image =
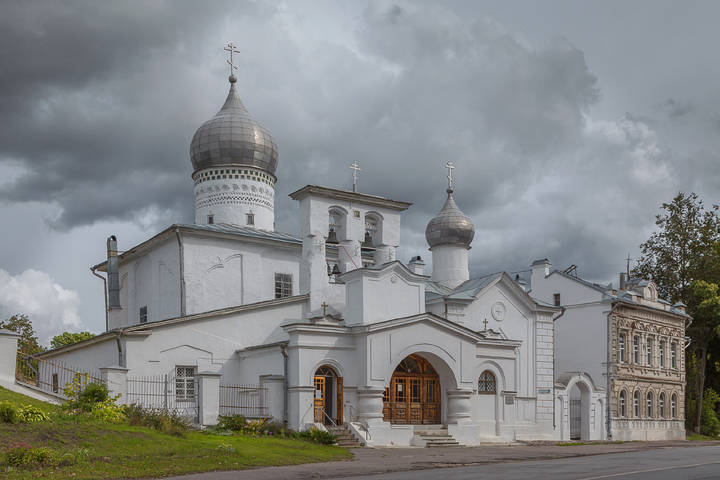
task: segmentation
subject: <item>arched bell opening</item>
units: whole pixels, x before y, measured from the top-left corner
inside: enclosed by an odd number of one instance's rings
[[[343,421],[343,414],[342,410],[343,400],[343,384],[342,377],[337,374],[335,370],[331,367],[324,365],[317,369],[314,376],[314,421],[317,423],[341,425]]]
[[[419,355],[413,354],[408,356],[399,363],[392,376],[389,385],[385,390],[383,397],[383,419],[393,424],[441,424],[441,398],[442,394],[440,377],[429,361]]]

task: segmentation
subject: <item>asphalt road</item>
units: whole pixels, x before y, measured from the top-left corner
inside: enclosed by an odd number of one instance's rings
[[[653,450],[534,461],[526,461],[398,472],[375,475],[344,477],[339,478],[358,480],[432,480],[436,479],[459,480],[499,479],[506,480],[648,480],[683,480],[720,479],[720,446],[704,446],[702,447],[668,448]]]

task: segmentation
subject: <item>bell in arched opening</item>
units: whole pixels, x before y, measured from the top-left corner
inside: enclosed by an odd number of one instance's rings
[[[339,242],[337,238],[337,235],[333,227],[330,227],[327,239],[326,240],[326,244],[339,244]]]
[[[365,234],[364,240],[361,244],[361,248],[366,250],[373,249],[375,248],[373,242],[370,232],[366,231]]]

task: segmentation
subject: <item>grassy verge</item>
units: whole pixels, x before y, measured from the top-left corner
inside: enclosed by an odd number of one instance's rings
[[[699,434],[692,432],[688,432],[686,435],[686,440],[691,441],[716,441],[720,440],[720,438]]]
[[[43,404],[43,408],[53,413],[51,421],[28,424],[0,424],[0,447],[22,442],[34,447],[48,447],[58,452],[72,455],[77,463],[63,467],[40,467],[33,469],[15,469],[8,471],[6,467],[0,467],[8,479],[52,478],[57,479],[130,478],[171,475],[216,470],[231,470],[262,466],[283,465],[347,459],[352,456],[346,449],[291,439],[260,437],[256,438],[243,435],[223,435],[191,431],[181,436],[168,435],[145,427],[103,423],[80,417],[63,416],[56,407]],[[36,404],[34,400],[0,388],[0,401],[9,400],[17,404]]]

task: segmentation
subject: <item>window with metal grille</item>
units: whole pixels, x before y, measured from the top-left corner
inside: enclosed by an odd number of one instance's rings
[[[275,273],[275,298],[283,298],[287,297],[292,296],[292,274]]]
[[[147,306],[144,306],[139,308],[139,322],[142,323],[146,323],[147,321],[148,314],[147,313]]]
[[[561,297],[560,293],[556,293],[553,295],[554,299],[554,305],[556,306],[560,306],[561,304]]]
[[[478,394],[494,394],[497,392],[496,377],[491,371],[487,370],[480,375],[478,382]]]
[[[175,389],[176,401],[192,402],[195,401],[195,367],[179,366],[175,366]]]

